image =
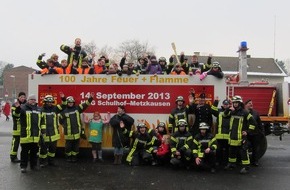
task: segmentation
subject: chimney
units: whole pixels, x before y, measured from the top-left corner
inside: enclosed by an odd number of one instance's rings
[[[240,79],[239,84],[242,85],[248,85],[249,83],[247,79],[247,56],[248,58],[247,53],[248,48],[247,46],[247,42],[243,41],[242,43],[241,41],[241,46],[240,46],[238,51],[239,55],[239,77]]]
[[[194,52],[194,55],[199,56],[200,56],[200,52]]]

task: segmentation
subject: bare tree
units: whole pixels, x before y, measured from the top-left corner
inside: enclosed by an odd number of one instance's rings
[[[143,43],[139,42],[139,40],[128,40],[123,42],[122,42],[117,49],[117,53],[119,53],[123,55],[126,51],[127,55],[127,59],[129,62],[133,62],[133,61],[138,59],[138,57],[140,57],[145,53],[149,54],[154,54],[155,51],[153,47],[149,47],[148,41]]]
[[[110,46],[106,45],[100,49],[99,54],[102,56],[103,55],[108,57],[115,56],[113,55],[115,51],[113,50],[115,49]]]
[[[98,51],[98,48],[95,43],[96,42],[92,41],[88,43],[83,45],[83,49],[85,50],[88,55],[90,55],[94,53],[95,55]]]

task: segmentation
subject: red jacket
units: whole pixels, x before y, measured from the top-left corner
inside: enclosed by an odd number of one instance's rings
[[[3,108],[3,112],[5,116],[9,116],[10,115],[10,111],[11,107],[9,103],[5,103],[4,107]]]
[[[168,144],[163,143],[158,147],[156,155],[160,157],[165,156],[165,155],[170,153],[170,145]]]

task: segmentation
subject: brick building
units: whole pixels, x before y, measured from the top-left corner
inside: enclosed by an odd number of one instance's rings
[[[1,90],[0,88],[0,99],[4,100],[7,99],[13,102],[15,98],[17,98],[19,92],[23,91],[23,92],[27,93],[28,89],[28,75],[32,73],[35,69],[29,67],[23,66],[18,66],[20,67],[15,67],[8,70],[4,71],[3,76],[3,86]]]

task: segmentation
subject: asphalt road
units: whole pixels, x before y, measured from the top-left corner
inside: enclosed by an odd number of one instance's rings
[[[77,163],[69,163],[65,162],[64,158],[57,158],[57,166],[44,168],[38,171],[29,171],[25,174],[21,174],[19,165],[10,162],[9,153],[11,140],[12,122],[6,122],[2,116],[0,120],[0,190],[24,190],[28,189],[32,190],[47,189],[61,190],[72,189],[84,189],[88,190],[93,189],[165,189],[169,190],[174,189],[182,190],[183,189],[200,189],[204,190],[208,189],[221,190],[246,190],[256,189],[271,190],[277,189],[282,190],[286,190],[290,189],[289,185],[290,173],[290,135],[285,135],[282,142],[275,136],[268,136],[268,148],[266,153],[260,161],[260,166],[251,168],[250,173],[246,175],[239,174],[239,168],[232,171],[226,171],[220,170],[215,174],[191,170],[174,170],[168,167],[141,166],[137,167],[133,167],[125,165],[118,166],[112,165],[111,152],[107,152],[106,162],[93,164],[90,159],[83,158]]]

